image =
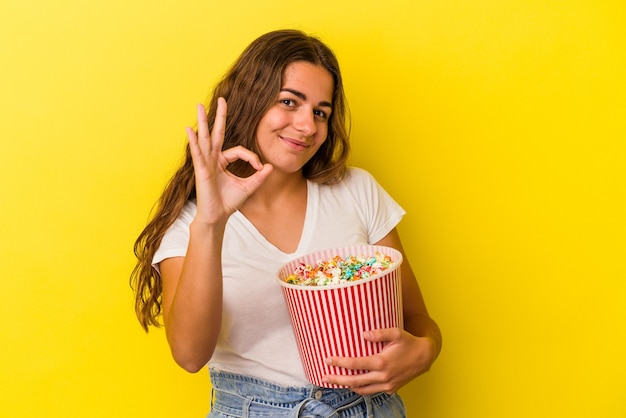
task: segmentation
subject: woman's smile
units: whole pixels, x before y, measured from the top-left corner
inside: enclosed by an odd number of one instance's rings
[[[279,135],[279,138],[289,147],[293,149],[298,151],[302,151],[311,146],[305,141],[303,141],[292,138]]]

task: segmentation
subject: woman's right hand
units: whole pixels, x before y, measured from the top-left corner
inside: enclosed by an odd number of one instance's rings
[[[206,110],[200,103],[197,107],[198,130],[197,134],[191,127],[186,128],[194,168],[196,188],[197,208],[196,221],[207,224],[224,223],[265,180],[272,170],[272,165],[262,163],[256,154],[242,146],[238,146],[222,151],[225,131],[227,108],[226,99],[219,97],[217,111],[213,130],[209,132]],[[237,160],[243,160],[248,162],[257,172],[246,178],[241,178],[233,174],[226,169],[227,165]]]

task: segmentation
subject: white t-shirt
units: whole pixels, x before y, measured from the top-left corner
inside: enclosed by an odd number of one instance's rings
[[[299,256],[322,249],[375,243],[384,237],[398,224],[405,212],[374,179],[367,171],[351,167],[344,181],[333,185],[322,185],[309,181],[306,214],[302,235],[296,252],[289,254],[283,252],[267,241],[242,213],[236,212],[229,218],[225,232],[222,254],[223,272],[223,315],[221,331],[215,351],[209,363],[209,367],[265,379],[284,385],[307,385],[287,310],[276,276],[282,265]],[[189,238],[189,226],[196,213],[196,202],[188,201],[179,217],[166,233],[152,263],[158,269],[158,262],[170,257],[185,256]]]

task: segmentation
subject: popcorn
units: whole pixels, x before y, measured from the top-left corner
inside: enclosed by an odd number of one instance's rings
[[[367,257],[362,255],[356,256],[350,255],[343,258],[337,255],[328,260],[318,260],[315,266],[303,263],[297,266],[292,273],[285,280],[286,283],[297,285],[310,286],[323,286],[348,282],[367,278],[380,273],[392,266],[393,262],[390,257],[377,251],[373,256]]]

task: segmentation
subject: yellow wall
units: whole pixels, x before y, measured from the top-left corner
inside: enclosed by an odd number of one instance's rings
[[[37,1],[3,0],[0,16],[0,290],[0,417],[202,417],[208,411],[208,375],[189,375],[173,366],[161,330],[145,336],[133,318],[128,276],[133,266],[132,243],[144,224],[150,208],[181,155],[185,125],[193,123],[195,102],[203,101],[215,80],[251,39],[268,30],[291,26],[317,33],[335,49],[343,65],[353,117],[354,163],[372,171],[409,212],[400,229],[432,312],[443,329],[446,345],[434,370],[403,389],[411,417],[626,417],[626,273],[625,269],[626,8],[623,0],[449,0],[273,2],[270,6],[261,1]]]

